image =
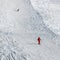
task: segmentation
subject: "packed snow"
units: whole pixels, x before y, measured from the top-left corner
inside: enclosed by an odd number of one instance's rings
[[[46,26],[55,33],[55,34],[60,35],[60,0],[31,0],[33,3],[32,4],[35,9],[36,10],[43,16],[43,20]]]
[[[53,31],[48,28],[44,22],[44,21],[43,17],[45,17],[38,12],[40,11],[35,10],[34,6],[32,6],[32,4],[33,2],[29,0],[0,0],[0,60],[60,60],[60,36],[55,34]],[[41,39],[41,44],[39,45],[38,46],[37,39],[39,35]]]

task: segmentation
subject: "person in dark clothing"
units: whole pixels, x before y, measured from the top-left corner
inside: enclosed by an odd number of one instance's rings
[[[39,46],[41,42],[41,38],[39,36],[38,39],[37,38],[38,41]]]

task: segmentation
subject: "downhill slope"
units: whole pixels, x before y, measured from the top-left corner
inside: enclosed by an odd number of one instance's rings
[[[43,16],[43,20],[46,26],[55,33],[55,34],[60,35],[60,1],[58,0],[31,0],[32,2],[32,4],[35,9],[36,10]]]
[[[30,0],[17,0],[19,1],[13,0],[0,0],[0,60],[60,60],[60,47],[59,49],[60,44],[59,46],[60,43],[58,43],[59,41],[56,40],[56,38],[58,39],[60,38],[56,36],[58,35],[56,35],[46,27],[43,21],[43,19],[38,12],[34,10],[31,4]],[[41,45],[38,45],[37,42],[37,37],[40,36],[42,40],[41,41]],[[57,44],[56,42],[57,41]]]

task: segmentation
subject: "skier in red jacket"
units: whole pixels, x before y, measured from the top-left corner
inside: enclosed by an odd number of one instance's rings
[[[39,46],[41,41],[40,37],[39,36],[38,39],[37,38],[38,41]]]

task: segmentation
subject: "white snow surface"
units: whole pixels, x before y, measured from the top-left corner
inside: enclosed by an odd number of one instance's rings
[[[43,20],[42,16],[43,18],[43,16],[38,13],[33,7],[31,4],[30,0],[0,0],[0,60],[60,60],[60,36],[57,35],[48,28],[47,27],[44,23]],[[41,38],[41,43],[39,46],[37,43],[37,39],[39,35]]]
[[[32,4],[36,11],[37,10],[43,17],[43,19],[46,26],[56,34],[60,35],[60,0],[31,0],[33,3]]]

